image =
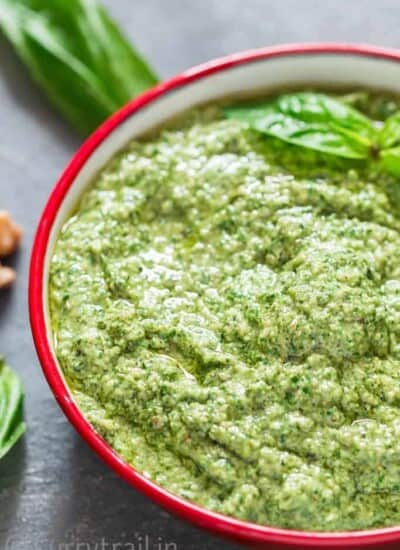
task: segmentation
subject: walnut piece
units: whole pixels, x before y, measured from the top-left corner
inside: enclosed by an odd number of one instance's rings
[[[11,268],[4,266],[3,267],[0,263],[0,289],[3,288],[10,286],[15,280],[16,278],[16,272]]]
[[[20,243],[22,236],[22,230],[19,225],[12,221],[7,211],[0,211],[0,257],[8,256],[14,252],[18,247]]]
[[[0,257],[4,257],[13,253],[18,247],[20,243],[22,235],[22,230],[10,217],[7,211],[0,211]],[[12,268],[4,266],[0,264],[0,289],[11,285],[16,280],[16,273]]]

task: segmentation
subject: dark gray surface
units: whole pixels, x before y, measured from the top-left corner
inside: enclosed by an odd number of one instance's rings
[[[161,550],[173,542],[178,550],[207,550],[235,548],[172,518],[123,483],[92,454],[71,428],[56,405],[42,377],[33,348],[28,323],[26,296],[28,259],[33,232],[44,202],[55,180],[80,141],[48,106],[46,101],[32,84],[4,41],[0,39],[0,208],[7,208],[25,228],[24,245],[14,262],[19,272],[19,280],[13,291],[0,294],[0,350],[23,376],[27,390],[27,416],[30,431],[24,441],[0,465],[0,549],[4,548],[8,539],[8,550],[111,549],[113,543],[131,542],[119,549],[155,550],[161,540]],[[284,42],[326,40],[367,42],[396,47],[400,46],[400,0],[302,0],[107,0],[114,14],[164,78],[192,65],[237,50]],[[143,544],[149,536],[148,548]]]

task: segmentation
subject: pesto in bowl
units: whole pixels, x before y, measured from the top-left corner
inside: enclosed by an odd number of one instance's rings
[[[56,355],[76,401],[94,427],[120,455],[141,472],[170,491],[210,509],[254,522],[296,529],[326,531],[362,529],[400,524],[400,180],[364,160],[346,160],[293,146],[258,133],[239,121],[224,119],[219,105],[189,112],[169,128],[146,140],[132,142],[99,173],[60,233],[50,265],[50,305]],[[396,97],[355,92],[345,98],[379,123],[400,106]]]

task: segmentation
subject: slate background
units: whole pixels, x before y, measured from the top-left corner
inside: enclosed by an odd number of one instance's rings
[[[25,236],[22,251],[12,260],[19,272],[18,283],[11,292],[0,293],[0,350],[24,378],[27,391],[26,410],[29,427],[29,434],[0,465],[0,548],[10,550],[79,550],[109,549],[113,543],[131,542],[139,550],[148,536],[148,550],[174,542],[178,550],[236,550],[234,545],[222,542],[171,517],[126,485],[94,456],[74,432],[56,405],[42,377],[33,348],[28,324],[26,294],[28,260],[33,232],[43,205],[55,180],[80,141],[69,127],[63,123],[31,81],[4,40],[0,36],[0,208],[8,209],[25,228]],[[306,41],[358,41],[400,47],[400,2],[394,0],[264,0],[105,0],[112,12],[162,77],[170,76],[190,66],[209,59],[243,49],[285,42]]]

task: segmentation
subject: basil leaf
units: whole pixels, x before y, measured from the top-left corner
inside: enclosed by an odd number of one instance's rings
[[[251,106],[247,105],[224,108],[226,117],[236,119],[246,123],[258,131],[295,145],[342,157],[354,159],[363,159],[368,157],[374,142],[376,131],[371,121],[352,107],[338,100],[329,97],[323,94],[306,92],[302,93],[283,95],[271,102]]]
[[[0,357],[0,459],[5,456],[8,452],[25,432],[26,428],[23,418],[23,389],[19,378],[10,368],[5,365],[4,360]]]
[[[382,149],[388,149],[400,145],[400,111],[387,118],[378,136],[378,143]]]
[[[132,48],[119,29],[103,8],[94,0],[0,0],[0,27],[13,45],[19,55],[29,68],[34,78],[44,89],[53,103],[75,127],[85,134],[89,133],[105,119],[133,97],[158,82],[156,76],[136,51]]]
[[[392,148],[383,150],[380,153],[380,163],[383,168],[388,172],[389,172],[395,176],[400,176],[400,146]]]

